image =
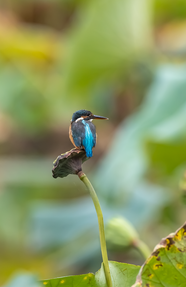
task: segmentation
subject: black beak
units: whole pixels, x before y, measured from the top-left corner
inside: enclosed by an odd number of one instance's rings
[[[96,119],[109,120],[109,118],[101,116],[96,115],[92,115],[91,118],[92,119]]]

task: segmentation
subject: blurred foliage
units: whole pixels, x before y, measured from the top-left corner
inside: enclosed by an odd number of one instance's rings
[[[157,1],[153,1],[153,6],[155,13],[155,20],[156,24],[160,24],[173,20],[184,19],[185,21],[186,11],[186,4],[184,0],[178,0],[175,5],[175,3],[174,1],[164,0],[155,0]]]
[[[14,119],[16,126],[22,129],[25,134],[35,134],[47,129],[50,124],[55,117],[54,109],[56,108],[60,99],[58,90],[61,83],[61,79],[57,80],[57,67],[56,63],[57,59],[57,48],[60,44],[59,39],[59,35],[57,38],[57,33],[43,29],[42,30],[25,27],[24,29],[19,27],[9,29],[5,32],[0,34],[0,40],[1,46],[0,50],[1,56],[0,82],[1,88],[0,96],[1,106],[1,112],[8,113]]]
[[[109,249],[112,248],[114,249],[119,248],[123,248],[132,247],[133,243],[137,240],[138,240],[139,235],[138,234],[131,224],[125,219],[121,217],[117,217],[119,218],[114,218],[108,221],[108,222],[105,228],[106,239],[107,241],[107,245]]]
[[[98,186],[103,182],[102,192],[108,200],[120,205],[121,201],[129,207],[129,202],[139,204],[139,198],[144,199],[144,189],[139,187],[145,182],[149,184],[149,180],[147,176],[150,170],[154,170],[155,180],[162,184],[161,177],[163,171],[169,171],[174,172],[177,167],[183,165],[185,162],[184,152],[185,148],[185,120],[183,120],[186,100],[185,91],[185,66],[169,66],[161,66],[157,71],[154,82],[149,91],[146,99],[137,113],[129,118],[118,130],[115,136],[111,147],[107,154],[96,171],[95,176],[95,180]],[[149,209],[149,216],[153,211],[154,201],[151,201],[151,206]],[[162,190],[159,199],[161,198],[158,204],[162,205],[162,201],[163,197]],[[149,192],[146,196],[146,200],[152,196]],[[171,194],[168,195],[167,199],[171,200]],[[148,207],[144,205],[144,209],[147,211]],[[112,181],[113,176],[118,180]],[[140,195],[136,199],[136,192]],[[183,149],[179,148],[183,145]],[[164,150],[162,149],[164,144]]]
[[[76,110],[85,108],[110,117],[109,128],[98,126],[99,133],[98,144],[95,154],[100,155],[100,145],[106,156],[96,167],[92,175],[96,189],[101,199],[105,221],[121,214],[133,224],[151,247],[162,234],[166,234],[181,222],[185,216],[185,211],[177,185],[185,169],[186,136],[185,131],[185,85],[186,79],[185,56],[185,37],[186,25],[176,21],[185,20],[186,15],[185,2],[181,0],[175,1],[161,0],[151,1],[147,0],[85,1],[81,0],[5,1],[0,3],[0,138],[1,155],[6,149],[6,155],[13,154],[11,158],[1,158],[0,163],[1,174],[0,227],[1,256],[0,261],[2,273],[0,284],[18,267],[37,271],[41,277],[53,276],[61,276],[64,271],[69,274],[89,269],[96,271],[100,260],[97,221],[91,201],[87,198],[73,199],[86,195],[85,191],[75,178],[53,181],[51,174],[52,162],[60,148],[60,153],[64,152],[65,140],[68,136],[68,126],[72,113]],[[41,154],[48,144],[47,159],[35,158],[28,151],[28,142],[22,144],[27,138],[32,139]],[[26,159],[15,158],[15,152],[10,149],[17,145],[21,154],[28,154]],[[43,134],[49,135],[43,141],[39,142]],[[125,120],[113,134],[121,119]],[[126,121],[125,116],[134,112]],[[114,141],[106,151],[110,141]]]
[[[40,283],[39,285],[38,279],[37,277],[31,274],[27,274],[17,273],[17,274],[13,276],[11,280],[9,280],[9,282],[3,287],[26,287],[24,286],[31,287],[40,287],[41,285]]]
[[[83,20],[80,27],[73,34],[73,38],[69,55],[69,60],[67,66],[67,71],[66,86],[68,94],[78,96],[83,94],[85,102],[87,95],[92,95],[91,91],[95,84],[101,82],[115,80],[122,74],[126,73],[136,61],[143,58],[143,54],[149,49],[150,43],[151,28],[150,17],[150,11],[151,1],[141,0],[143,1],[129,0],[124,1],[120,0],[110,1],[109,4],[105,1],[95,1],[90,4],[86,11],[86,16]],[[143,12],[142,14],[138,13],[139,7]]]
[[[106,225],[105,231],[108,250],[119,251],[119,252],[124,251],[128,251],[135,248],[140,252],[144,259],[148,258],[151,252],[146,243],[141,240],[140,239],[138,233],[129,221],[122,217],[118,217],[110,219]]]

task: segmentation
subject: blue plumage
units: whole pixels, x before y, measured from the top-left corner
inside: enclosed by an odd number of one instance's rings
[[[92,132],[88,123],[85,122],[85,120],[82,120],[82,122],[85,128],[85,135],[82,141],[84,147],[86,152],[87,157],[92,157],[92,148],[95,146],[96,142],[95,135],[93,136]]]

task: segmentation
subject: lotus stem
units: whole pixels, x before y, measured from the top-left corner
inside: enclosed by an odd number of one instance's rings
[[[106,243],[105,237],[104,226],[103,216],[100,204],[98,198],[94,189],[92,185],[86,175],[81,171],[78,174],[79,177],[82,182],[84,183],[88,190],[93,201],[97,214],[98,221],[99,227],[100,242],[102,255],[104,269],[107,285],[108,287],[112,287],[113,286],[112,283],[109,265],[107,252]]]

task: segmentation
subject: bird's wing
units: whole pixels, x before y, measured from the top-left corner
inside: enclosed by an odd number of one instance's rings
[[[85,131],[84,126],[81,122],[73,122],[71,126],[71,132],[73,139],[73,141],[76,147],[81,147],[82,145],[82,140],[84,136]]]

